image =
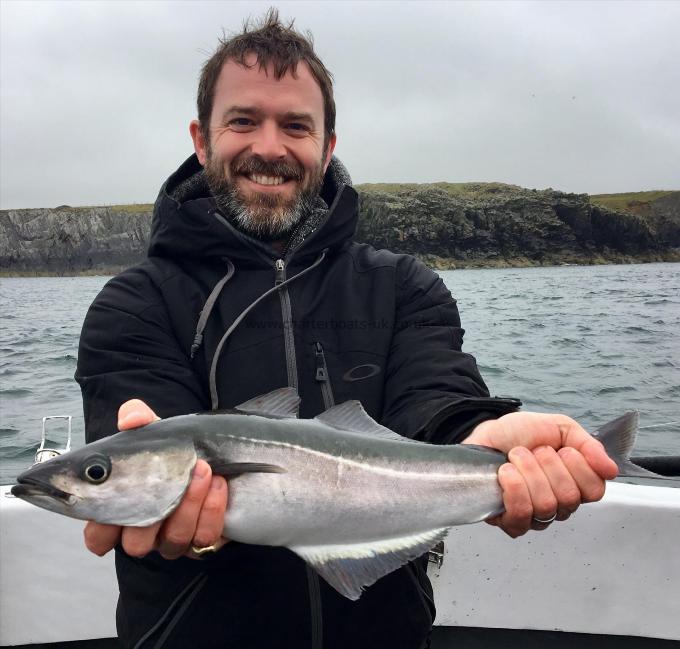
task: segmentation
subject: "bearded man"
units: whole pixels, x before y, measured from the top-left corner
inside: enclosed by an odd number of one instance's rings
[[[76,377],[82,387],[88,441],[151,422],[155,418],[233,406],[285,385],[296,387],[302,399],[301,417],[313,417],[334,404],[357,398],[374,419],[404,436],[438,444],[469,443],[488,445],[510,454],[499,474],[506,512],[492,521],[513,537],[566,518],[583,502],[599,499],[616,468],[597,441],[566,416],[516,412],[518,401],[491,398],[472,357],[461,351],[463,333],[454,300],[438,276],[410,256],[381,251],[352,241],[358,213],[358,197],[343,166],[333,155],[336,139],[332,79],[308,41],[271,10],[260,25],[224,42],[203,68],[198,95],[198,118],[189,126],[196,152],[164,183],[156,203],[147,260],[110,281],[93,303],[83,326]],[[428,646],[435,611],[424,559],[417,560],[375,582],[356,603],[341,596],[287,549],[228,543],[221,535],[228,498],[227,483],[199,459],[185,497],[168,520],[144,529],[87,523],[86,545],[101,555],[115,547],[120,594],[116,624],[124,647],[203,648],[416,648]]]

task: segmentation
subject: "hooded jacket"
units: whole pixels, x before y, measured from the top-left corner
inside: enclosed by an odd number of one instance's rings
[[[116,433],[116,411],[123,401],[140,397],[161,417],[235,406],[255,396],[288,385],[296,387],[301,397],[300,417],[313,417],[336,403],[358,398],[371,417],[402,435],[434,443],[458,443],[480,422],[517,409],[517,400],[490,398],[473,358],[461,351],[463,335],[456,304],[440,278],[416,259],[351,241],[358,216],[358,196],[340,162],[333,158],[320,195],[329,209],[320,211],[320,219],[281,256],[273,248],[236,230],[219,212],[203,180],[202,168],[193,155],[164,184],[155,205],[148,259],[109,281],[91,306],[82,329],[76,377],[82,388],[87,442]],[[166,561],[155,552],[138,560],[117,549],[116,562],[120,591],[117,613],[118,633],[125,647],[270,649],[414,648],[426,646],[435,612],[424,558],[381,578],[354,603],[340,596],[289,550],[232,543],[207,559]]]

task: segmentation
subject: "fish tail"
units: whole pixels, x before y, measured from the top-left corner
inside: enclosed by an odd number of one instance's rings
[[[631,411],[611,421],[599,428],[595,436],[604,446],[611,459],[617,464],[619,471],[619,477],[627,477],[666,478],[658,474],[643,468],[632,462],[630,457],[637,436],[639,417],[638,411]]]

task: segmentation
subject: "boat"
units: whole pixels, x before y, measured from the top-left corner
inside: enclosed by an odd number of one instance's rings
[[[610,482],[603,501],[582,506],[568,521],[550,526],[547,530],[512,539],[484,523],[453,528],[428,569],[434,590],[437,615],[431,649],[515,647],[579,647],[660,649],[680,644],[680,456],[651,462],[678,478]],[[39,509],[12,496],[8,485],[0,488],[0,646],[54,649],[111,649],[118,647],[114,620],[118,592],[112,553],[100,559],[85,549],[82,537],[83,523]],[[45,420],[38,459],[66,451],[45,446]]]

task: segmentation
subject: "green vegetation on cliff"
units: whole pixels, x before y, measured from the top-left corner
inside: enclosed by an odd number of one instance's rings
[[[640,213],[646,210],[658,200],[670,196],[676,192],[665,190],[656,190],[654,191],[648,191],[625,193],[590,195],[591,204],[599,205],[615,211],[625,211],[635,213]]]

